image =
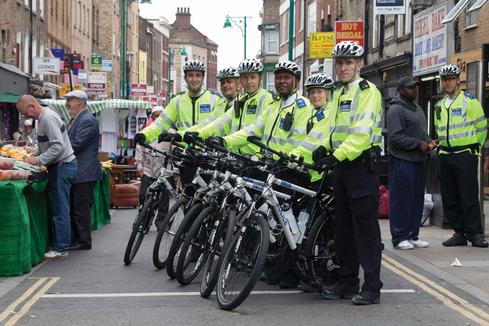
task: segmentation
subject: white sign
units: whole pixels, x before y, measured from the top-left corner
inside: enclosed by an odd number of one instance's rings
[[[88,83],[101,84],[105,84],[107,81],[107,76],[106,72],[89,72],[88,75]]]
[[[59,75],[60,73],[60,59],[58,58],[43,58],[39,57],[37,58],[33,58],[33,74],[50,75]]]
[[[375,0],[374,5],[374,11],[375,15],[387,15],[391,14],[398,15],[405,14],[406,12],[406,1],[404,0]]]
[[[112,60],[104,59],[103,58],[102,63],[101,71],[110,72],[112,71]]]
[[[436,72],[442,66],[448,63],[447,48],[447,25],[442,22],[448,10],[447,2],[439,5],[431,7],[419,13],[414,16],[414,28],[413,51],[413,75],[417,76]]]
[[[154,86],[148,85],[147,84],[146,93],[148,95],[153,94],[154,92]]]
[[[88,72],[84,70],[79,70],[78,73],[78,82],[82,84],[87,83],[88,83]]]

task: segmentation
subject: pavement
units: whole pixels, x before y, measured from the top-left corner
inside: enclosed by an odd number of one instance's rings
[[[465,247],[453,248],[443,248],[441,242],[451,235],[451,231],[432,226],[421,228],[421,238],[430,242],[430,247],[405,251],[394,250],[390,241],[388,219],[380,221],[385,246],[381,276],[384,285],[381,304],[362,307],[352,305],[349,300],[325,301],[317,294],[307,294],[296,291],[283,291],[260,282],[256,284],[254,293],[240,306],[232,312],[219,310],[214,294],[208,299],[199,298],[200,278],[184,288],[168,278],[165,272],[156,270],[152,264],[151,257],[156,231],[151,231],[145,239],[138,254],[130,266],[124,266],[122,257],[136,211],[132,209],[112,211],[112,223],[93,233],[93,250],[72,252],[67,260],[46,262],[39,265],[30,273],[21,277],[0,279],[0,325],[152,325],[156,324],[191,325],[307,325],[489,325],[489,278],[487,272],[489,249]],[[456,257],[460,260],[462,267],[450,266]]]

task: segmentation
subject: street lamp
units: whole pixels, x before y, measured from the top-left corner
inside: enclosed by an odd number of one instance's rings
[[[228,14],[224,23],[223,28],[230,28],[234,25],[238,27],[241,31],[244,38],[244,59],[246,59],[247,55],[246,56],[247,34],[247,19],[252,17],[246,16],[230,17]],[[236,19],[243,19],[243,27],[240,26],[236,21]]]
[[[173,58],[173,51],[176,50],[180,50],[180,54],[183,56],[187,56],[187,52],[185,48],[186,47],[178,48],[177,47],[173,48],[169,47],[168,50],[168,85],[167,98],[167,102],[168,104],[171,90],[171,69]]]

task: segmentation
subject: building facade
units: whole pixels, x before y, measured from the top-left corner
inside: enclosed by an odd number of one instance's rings
[[[148,20],[141,17],[139,19],[139,28],[140,32],[139,39],[139,48],[142,53],[145,53],[147,57],[146,74],[146,84],[153,87],[155,93],[161,92],[162,88],[162,52],[163,34]]]
[[[263,4],[260,11],[261,23],[258,27],[261,33],[261,48],[259,58],[264,65],[264,70],[262,79],[264,88],[270,91],[275,91],[274,79],[274,75],[273,71],[276,64],[279,60],[279,58],[280,18],[279,14],[280,0],[263,0]]]

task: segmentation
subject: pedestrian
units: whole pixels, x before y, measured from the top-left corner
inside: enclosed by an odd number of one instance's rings
[[[77,163],[66,128],[59,115],[51,109],[42,107],[32,95],[23,95],[17,103],[17,110],[24,116],[38,120],[38,140],[39,152],[37,156],[26,157],[25,162],[35,165],[46,165],[48,170],[48,187],[52,208],[54,231],[54,238],[51,245],[50,251],[45,254],[45,258],[50,259],[60,259],[67,258],[71,238],[70,217],[70,193],[73,181],[76,175]]]
[[[24,122],[23,130],[18,137],[17,141],[24,141],[29,146],[36,146],[37,144],[37,134],[33,126],[33,120],[31,119],[26,119]]]
[[[138,171],[141,176],[141,182],[139,196],[140,208],[144,204],[146,193],[148,188],[156,179],[165,162],[164,158],[160,156],[155,156],[151,155],[150,150],[139,145],[136,145],[136,153],[135,157]],[[161,226],[168,211],[169,207],[169,202],[170,198],[167,190],[163,188],[158,203],[158,212],[155,220],[155,224],[158,230]],[[169,149],[169,143],[154,141],[149,144],[158,150],[166,153]],[[163,110],[163,106],[154,106],[151,111],[151,118],[154,122],[158,118]],[[175,182],[173,179],[169,181],[175,186]]]
[[[427,154],[431,149],[432,142],[427,133],[427,120],[421,107],[415,103],[417,96],[419,82],[410,77],[402,77],[398,83],[398,96],[391,101],[387,114],[388,147],[389,155],[389,218],[392,241],[394,248],[403,250],[428,247],[429,243],[419,239],[420,222],[423,214],[425,181],[424,164]]]
[[[70,246],[70,250],[90,250],[92,245],[91,232],[91,210],[93,202],[93,189],[97,181],[100,180],[102,175],[100,161],[98,156],[99,142],[99,124],[97,120],[86,108],[88,96],[84,91],[76,90],[66,94],[66,103],[70,115],[72,119],[68,127],[68,133],[78,164],[77,173],[71,191],[71,219],[73,234],[72,242]]]
[[[480,153],[487,135],[487,121],[481,104],[473,95],[460,89],[460,69],[453,65],[445,65],[439,70],[443,91],[447,94],[436,103],[434,121],[436,132],[439,138],[440,170],[440,180],[443,209],[445,215],[450,225],[455,232],[452,237],[443,242],[443,246],[466,246],[468,241],[475,247],[488,247],[488,243],[484,237],[480,214],[478,176],[478,165]]]
[[[342,85],[334,91],[332,101],[328,108],[326,117],[331,123],[329,134],[325,142],[313,152],[313,158],[319,168],[328,169],[335,167],[334,193],[336,202],[335,211],[335,247],[340,266],[339,280],[334,286],[323,287],[321,293],[323,298],[331,300],[351,298],[354,305],[366,305],[380,302],[380,290],[383,284],[380,279],[381,255],[383,249],[377,215],[379,188],[379,167],[377,163],[380,151],[382,124],[382,97],[375,85],[359,76],[362,65],[364,52],[363,47],[352,41],[342,41],[336,45],[332,53],[335,61],[335,71]],[[359,264],[364,272],[364,283],[359,293]]]

